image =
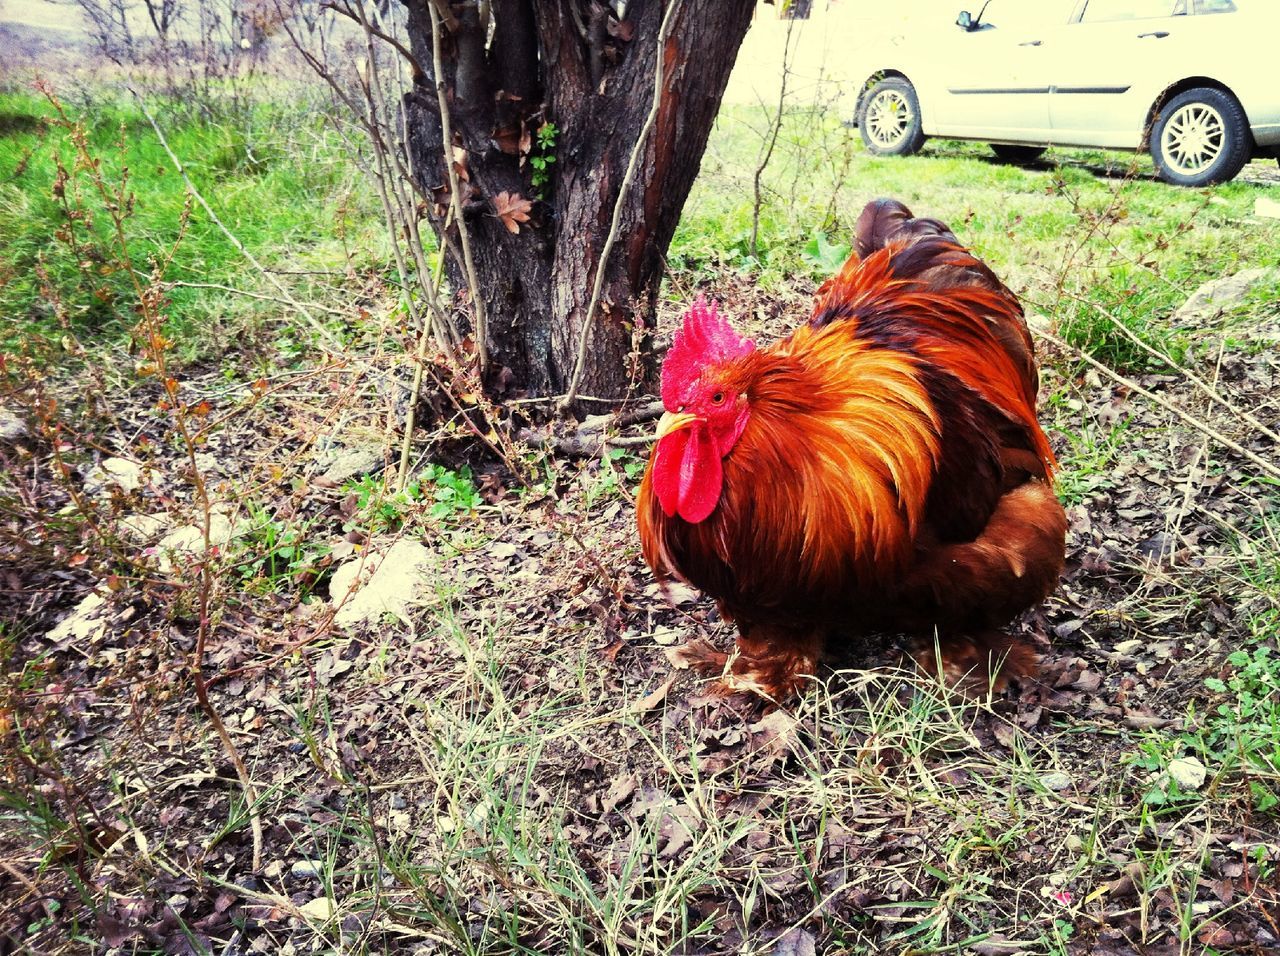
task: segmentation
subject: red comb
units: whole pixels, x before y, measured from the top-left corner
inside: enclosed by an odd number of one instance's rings
[[[742,357],[755,349],[755,342],[740,336],[718,312],[717,304],[714,300],[708,307],[704,297],[700,296],[685,314],[682,328],[676,332],[663,364],[661,375],[661,395],[664,405],[673,411],[680,405],[682,393],[699,375],[704,368]]]

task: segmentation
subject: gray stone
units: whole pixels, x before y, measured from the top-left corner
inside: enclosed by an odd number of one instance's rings
[[[172,571],[177,563],[187,563],[192,559],[203,555],[205,551],[205,539],[201,523],[194,523],[176,528],[164,536],[156,546],[157,566],[166,573]],[[224,508],[212,512],[210,516],[208,543],[210,548],[223,548],[245,530],[242,524],[235,522]]]
[[[321,476],[321,481],[334,486],[341,485],[350,480],[376,471],[380,471],[384,463],[384,455],[380,448],[366,446],[351,448],[337,448],[320,457],[320,465],[326,469]]]
[[[18,416],[7,408],[0,406],[0,442],[8,444],[14,444],[26,438],[28,434],[26,423]]]
[[[317,879],[321,877],[323,873],[323,865],[321,861],[304,859],[293,863],[290,869],[291,876],[298,878],[310,878]]]
[[[1040,782],[1046,789],[1057,792],[1069,789],[1073,784],[1072,778],[1066,773],[1059,771],[1051,771],[1040,776]]]
[[[72,641],[94,641],[104,636],[107,626],[106,616],[110,608],[105,599],[95,593],[89,593],[74,610],[45,636],[50,644],[57,645],[68,643]]]
[[[131,460],[119,457],[105,458],[89,472],[84,481],[84,489],[88,494],[97,495],[108,494],[113,487],[127,493],[138,491],[146,484],[142,465]]]
[[[388,613],[408,623],[408,612],[414,606],[432,602],[436,597],[433,572],[435,561],[433,553],[417,541],[402,540],[396,542],[383,553],[368,553],[345,563],[336,570],[330,582],[330,594],[337,611],[333,621],[340,626],[349,627],[375,624]]]
[[[159,537],[169,524],[168,515],[160,514],[131,514],[120,519],[118,523],[118,532],[122,538],[139,543],[148,543]]]
[[[1233,275],[1209,281],[1201,286],[1172,316],[1172,323],[1177,326],[1195,325],[1218,314],[1222,310],[1228,309],[1242,302],[1255,287],[1265,282],[1280,278],[1280,269],[1255,268],[1241,271]]]

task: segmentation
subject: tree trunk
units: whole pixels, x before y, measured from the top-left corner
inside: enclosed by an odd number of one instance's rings
[[[572,376],[591,292],[625,172],[652,105],[657,45],[664,9],[660,0],[631,0],[621,22],[606,5],[588,0],[492,0],[493,31],[490,42],[474,1],[451,6],[455,21],[442,31],[442,65],[454,136],[454,158],[468,181],[461,185],[477,280],[488,320],[491,361],[487,382],[495,391],[547,395],[564,393]],[[755,0],[666,0],[678,4],[663,52],[664,80],[657,115],[626,196],[591,329],[581,394],[614,400],[649,373],[648,342],[667,250],[695,176],[737,52],[751,19]],[[432,74],[429,0],[407,0],[411,48],[426,74],[406,98],[412,158],[421,185],[436,197],[440,214],[449,203],[439,109]],[[530,217],[514,234],[498,216],[501,193],[533,200]],[[533,186],[534,158],[553,155],[542,189]],[[557,129],[552,151],[539,150],[537,131],[546,122]],[[455,289],[467,288],[460,266],[451,255],[448,271]]]

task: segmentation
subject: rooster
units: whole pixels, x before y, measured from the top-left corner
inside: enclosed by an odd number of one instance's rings
[[[776,701],[790,697],[813,673],[827,643],[881,630],[915,635],[913,656],[922,668],[941,669],[951,683],[995,676],[996,685],[1035,673],[1035,655],[1028,645],[998,630],[1056,586],[1064,560],[1066,518],[1052,488],[1053,454],[1036,418],[1038,375],[1024,314],[1015,296],[937,220],[916,218],[895,200],[868,204],[858,221],[855,253],[819,290],[812,316],[788,337],[764,348],[738,334],[712,304],[699,300],[686,315],[661,368],[661,396],[665,408],[637,500],[637,519],[644,557],[658,578],[682,578],[709,594],[740,630],[734,655],[700,647],[693,663],[723,673],[728,689],[749,689]]]

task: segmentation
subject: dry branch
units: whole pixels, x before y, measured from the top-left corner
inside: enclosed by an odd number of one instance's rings
[[[1046,331],[1036,329],[1033,333],[1090,365],[1114,381],[1127,387],[1170,412],[1198,431],[1254,463],[1272,477],[1280,479],[1280,468],[1274,464],[1222,434],[1209,424],[1117,372],[1080,349]]]

